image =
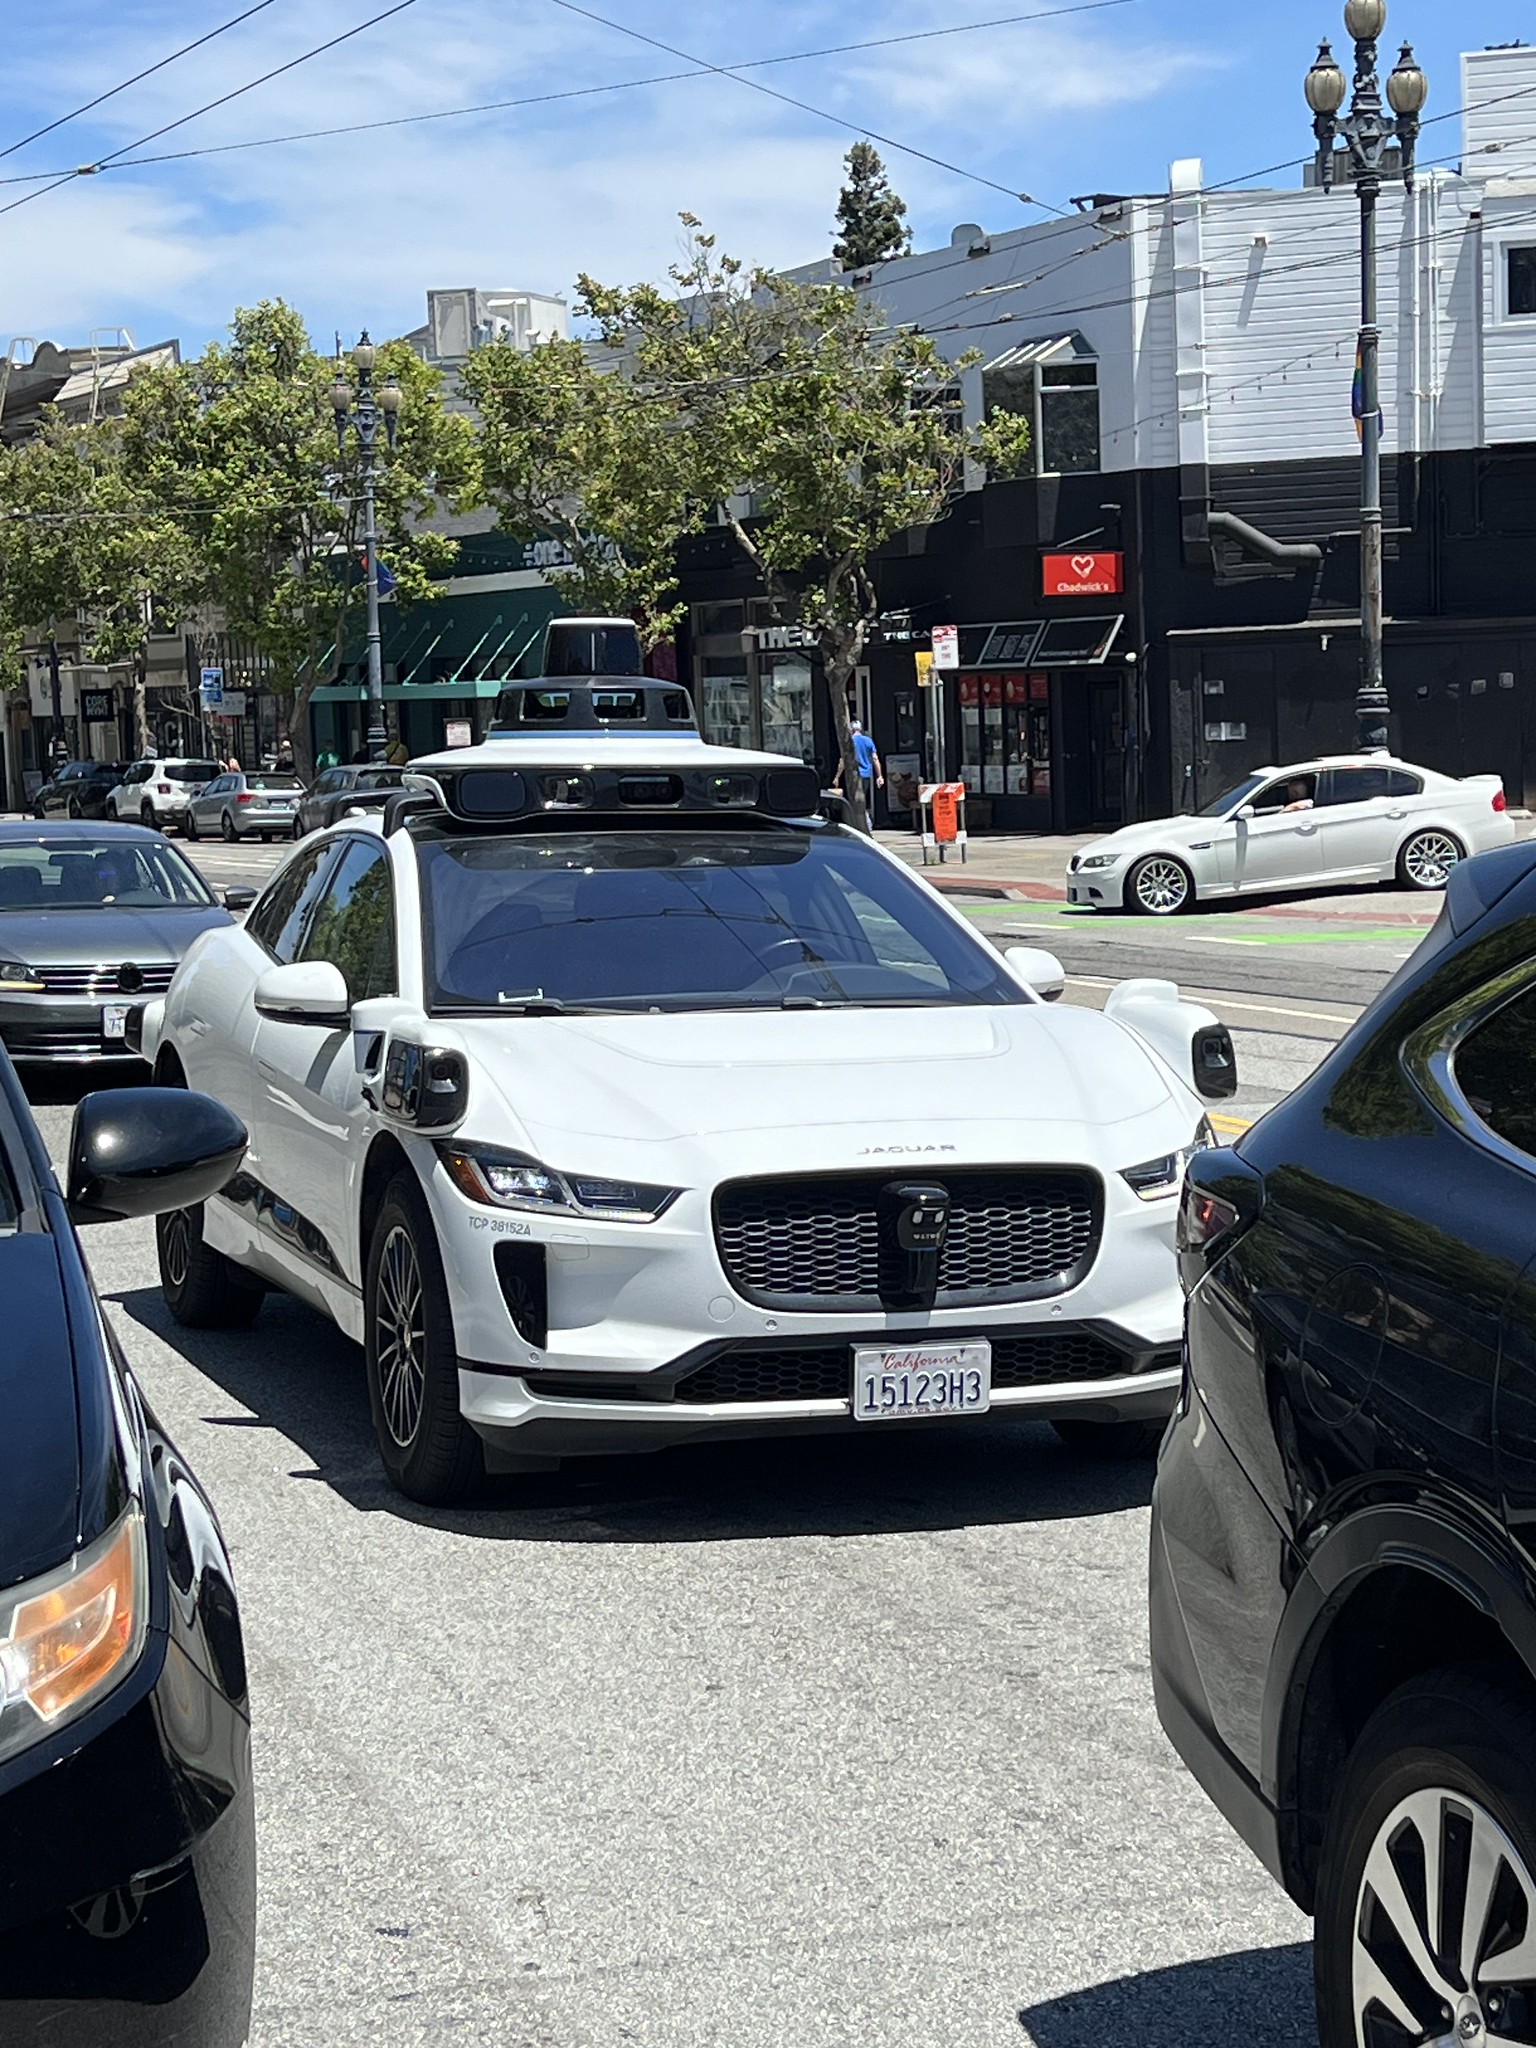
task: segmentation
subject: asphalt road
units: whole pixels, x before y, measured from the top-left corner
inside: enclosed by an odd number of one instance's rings
[[[275,1297],[249,1335],[187,1334],[163,1313],[147,1225],[87,1232],[98,1284],[152,1400],[214,1493],[234,1549],[251,1655],[261,1827],[261,1945],[254,2044],[378,2048],[451,2041],[497,2048],[1020,2048],[1182,2048],[1193,2039],[1287,2048],[1311,2043],[1308,1928],[1217,1816],[1164,1743],[1150,1705],[1143,1592],[1150,1468],[1082,1464],[1037,1425],[915,1430],[587,1463],[503,1486],[476,1510],[434,1515],[403,1504],[377,1476],[359,1354],[315,1314]],[[1246,1074],[1239,1114],[1253,1115],[1311,1066],[1416,941],[1420,928],[1294,918],[1286,946],[1247,919],[1204,915],[1170,927],[1081,926],[1040,906],[973,907],[988,934],[1051,945],[1072,969],[1070,999],[1097,1003],[1125,972],[1171,974],[1203,992],[1238,1032]],[[213,847],[196,855],[217,885],[260,879],[283,850]],[[41,1122],[57,1157],[65,1144],[73,1089],[41,1086]]]

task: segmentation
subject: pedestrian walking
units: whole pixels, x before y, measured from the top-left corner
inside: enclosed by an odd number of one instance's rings
[[[883,766],[872,738],[866,733],[861,720],[855,719],[851,723],[852,736],[867,820],[872,830],[874,823],[875,790],[884,786]],[[842,787],[843,768],[840,761],[835,786]]]

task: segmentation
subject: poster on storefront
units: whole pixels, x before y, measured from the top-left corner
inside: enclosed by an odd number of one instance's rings
[[[886,792],[889,809],[894,813],[911,814],[918,808],[922,766],[921,756],[915,752],[885,755]]]

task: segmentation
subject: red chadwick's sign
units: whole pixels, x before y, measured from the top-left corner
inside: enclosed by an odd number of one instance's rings
[[[1098,597],[1121,594],[1124,589],[1124,553],[1118,552],[1046,554],[1043,559],[1043,596],[1048,597]]]

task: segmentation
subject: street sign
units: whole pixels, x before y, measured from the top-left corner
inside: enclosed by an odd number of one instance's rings
[[[1044,555],[1042,565],[1044,597],[1096,597],[1121,594],[1125,588],[1123,552],[1080,552]]]
[[[222,666],[205,666],[200,671],[201,701],[204,709],[217,709],[224,701],[224,671]]]
[[[472,722],[468,720],[446,720],[444,728],[444,743],[447,748],[469,747],[473,742],[473,731]]]
[[[931,640],[934,669],[952,672],[959,667],[958,627],[954,625],[940,625],[932,627]]]
[[[920,688],[927,688],[932,685],[934,665],[934,657],[929,651],[917,650],[914,654],[917,682]]]
[[[212,711],[213,715],[225,719],[243,719],[246,714],[246,693],[242,691],[221,692],[221,698],[219,704],[205,707]]]

